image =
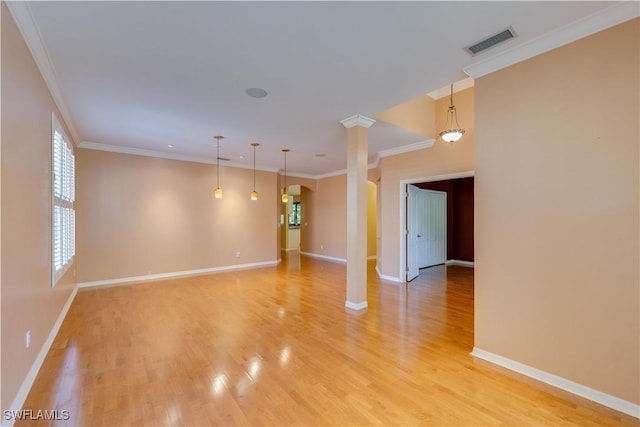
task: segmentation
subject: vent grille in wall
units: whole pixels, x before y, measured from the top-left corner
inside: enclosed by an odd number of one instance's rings
[[[485,50],[495,46],[508,40],[517,37],[517,35],[511,26],[506,29],[483,40],[471,46],[466,47],[465,50],[473,56]]]

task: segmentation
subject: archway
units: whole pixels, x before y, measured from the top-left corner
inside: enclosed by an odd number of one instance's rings
[[[301,221],[303,205],[301,199],[302,186],[298,184],[286,186],[286,191],[289,196],[287,203],[282,203],[282,209],[280,225],[280,233],[281,251],[300,251],[301,233]]]

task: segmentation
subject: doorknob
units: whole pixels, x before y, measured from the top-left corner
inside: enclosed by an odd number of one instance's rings
[[[422,237],[419,233],[417,236],[418,238]]]

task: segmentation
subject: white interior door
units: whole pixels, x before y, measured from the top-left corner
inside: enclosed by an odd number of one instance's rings
[[[446,230],[447,208],[446,192],[427,190],[419,190],[421,194],[419,212],[420,219],[418,229],[419,238],[417,243],[419,256],[418,268],[424,268],[436,265],[444,264],[446,260],[446,248],[447,234]]]
[[[407,221],[406,240],[407,258],[406,281],[411,281],[419,275],[419,268],[418,231],[420,219],[421,199],[420,189],[412,185],[407,185],[406,191],[407,191],[406,203]]]

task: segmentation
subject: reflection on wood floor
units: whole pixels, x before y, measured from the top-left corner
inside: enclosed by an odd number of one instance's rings
[[[26,400],[25,409],[69,410],[70,420],[32,421],[32,425],[117,426],[234,425],[637,425],[637,420],[469,356],[473,346],[473,268],[435,266],[408,285],[379,281],[371,264],[369,270],[368,309],[360,312],[344,309],[346,266],[289,254],[287,260],[275,267],[132,285],[80,290]]]

